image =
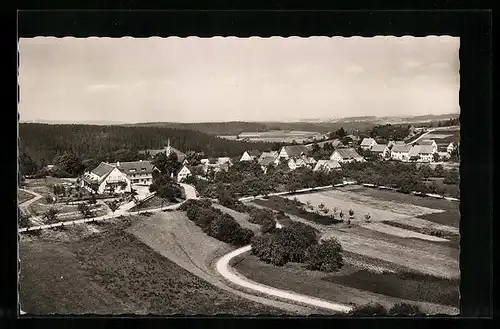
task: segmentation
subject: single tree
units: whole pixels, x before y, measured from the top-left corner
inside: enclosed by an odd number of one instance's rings
[[[57,222],[58,216],[58,211],[56,208],[52,207],[48,210],[48,211],[44,213],[43,218],[47,220],[49,223],[53,223]]]
[[[353,218],[354,216],[354,211],[351,209],[349,209],[349,214],[350,218]]]
[[[80,213],[84,218],[88,218],[92,216],[92,213],[88,204],[84,203],[79,203],[78,206],[78,210]]]
[[[340,210],[339,216],[341,219],[342,220],[344,216],[343,212],[341,211]]]
[[[371,217],[369,213],[368,213],[364,215],[366,221],[369,221]]]
[[[321,202],[318,206],[318,210],[319,209],[321,210],[325,208],[325,205],[322,203]]]
[[[54,201],[54,197],[51,195],[46,195],[45,197],[45,201],[49,204],[53,203]]]
[[[119,207],[119,205],[117,201],[115,200],[113,201],[111,201],[108,205],[113,214],[114,214],[114,213]]]

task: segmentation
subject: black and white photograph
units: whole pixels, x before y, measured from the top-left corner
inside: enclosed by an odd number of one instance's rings
[[[205,37],[20,37],[18,44],[18,161],[19,303],[21,315],[163,315],[306,316],[310,315],[381,316],[460,315],[460,37],[437,35],[424,37],[404,36],[346,37]]]

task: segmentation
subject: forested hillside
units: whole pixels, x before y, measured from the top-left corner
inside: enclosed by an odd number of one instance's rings
[[[249,149],[257,149],[262,150],[278,149],[280,145],[262,142],[256,143],[226,140],[195,131],[157,127],[134,127],[112,126],[78,125],[55,125],[22,123],[19,125],[20,153],[26,153],[39,165],[50,163],[56,156],[66,153],[72,153],[76,155],[82,160],[89,159],[107,159],[112,154],[117,152],[134,151],[145,149],[155,149],[164,147],[166,141],[170,138],[171,146],[182,151],[189,151],[203,152],[207,157],[218,156],[237,156]],[[116,161],[115,158],[108,161]]]

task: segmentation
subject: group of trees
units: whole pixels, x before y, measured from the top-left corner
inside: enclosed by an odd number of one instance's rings
[[[181,186],[172,178],[168,175],[161,173],[153,172],[153,182],[149,188],[150,192],[155,192],[158,197],[169,200],[170,202],[174,202],[178,199],[183,198],[183,190]]]
[[[269,232],[253,238],[251,243],[252,247],[252,254],[256,255],[261,260],[277,266],[282,266],[289,262],[304,263],[306,267],[311,270],[318,270],[326,272],[331,272],[339,270],[343,265],[342,248],[339,242],[333,238],[319,242],[317,230],[308,225],[298,222],[291,221],[284,228],[270,230]]]
[[[96,126],[90,125],[54,125],[27,123],[20,123],[19,129],[22,170],[27,174],[32,174],[38,169],[48,164],[55,164],[62,161],[62,169],[73,175],[81,171],[81,165],[88,166],[95,166],[101,161],[132,161],[145,158],[137,152],[141,150],[163,148],[166,140],[170,139],[172,147],[182,150],[191,150],[198,153],[202,152],[206,157],[223,155],[234,156],[240,155],[247,149],[258,149],[262,151],[280,148],[281,144],[265,143],[266,142],[252,143],[224,139],[196,131],[159,127]],[[67,159],[69,154],[73,158]],[[76,157],[80,161],[74,161]]]
[[[209,200],[196,200],[190,199],[180,206],[180,210],[186,211],[187,217],[203,230],[207,234],[221,241],[232,244],[236,246],[241,246],[249,243],[253,236],[253,232],[247,228],[242,228],[234,218],[218,209],[214,208]]]
[[[458,171],[451,170],[447,172],[439,165],[433,170],[427,165],[418,166],[414,163],[395,162],[390,161],[388,162],[374,162],[354,163],[344,164],[342,169],[344,176],[359,182],[396,188],[405,193],[416,191],[426,193],[445,193],[434,181],[430,184],[425,181],[431,177],[445,177],[444,184],[454,184],[458,183],[459,177]]]
[[[378,140],[382,143],[386,143],[391,140],[403,140],[409,135],[409,131],[410,125],[396,125],[387,124],[383,125],[378,125],[372,128],[369,132],[369,136]]]

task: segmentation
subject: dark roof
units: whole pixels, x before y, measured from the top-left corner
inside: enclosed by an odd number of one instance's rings
[[[308,154],[308,148],[304,145],[292,145],[288,146],[284,146],[285,150],[289,157],[295,157],[299,156],[303,154]]]
[[[101,178],[108,175],[115,168],[113,165],[103,162],[102,162],[90,172],[100,177]]]
[[[258,150],[251,150],[246,152],[251,156],[255,157],[259,157],[261,154],[262,153]]]
[[[319,160],[316,165],[314,169],[316,170],[320,170],[324,168],[335,169],[340,168],[341,166],[339,162],[334,160]]]
[[[128,175],[130,174],[139,173],[152,173],[154,167],[150,161],[134,161],[132,162],[120,162],[116,164],[117,168],[122,172]]]
[[[340,148],[336,150],[333,152],[338,152],[339,155],[344,159],[349,159],[360,158],[361,156],[352,148]]]

